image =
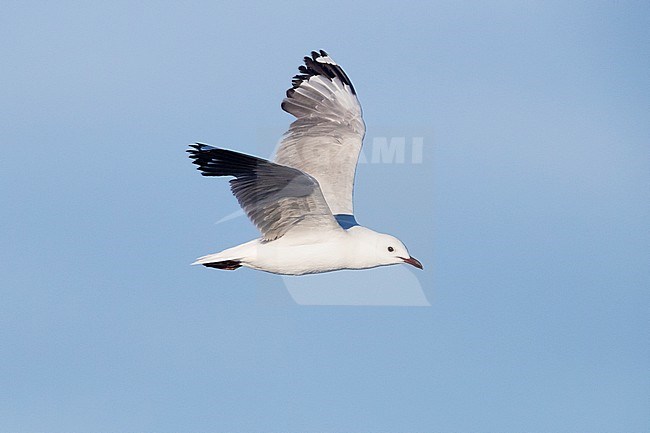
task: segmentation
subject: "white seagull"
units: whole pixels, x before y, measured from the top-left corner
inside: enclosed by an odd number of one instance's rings
[[[282,103],[282,109],[296,117],[279,146],[274,162],[225,149],[217,148],[200,143],[192,144],[188,152],[203,176],[234,176],[230,183],[232,192],[247,215],[262,233],[261,238],[197,259],[194,263],[217,269],[233,270],[243,266],[276,274],[301,275],[348,269],[364,269],[387,265],[406,263],[422,269],[422,264],[410,255],[403,243],[391,235],[379,233],[359,225],[353,216],[353,188],[355,172],[365,130],[362,112],[354,87],[341,67],[334,62],[324,50],[306,56]]]

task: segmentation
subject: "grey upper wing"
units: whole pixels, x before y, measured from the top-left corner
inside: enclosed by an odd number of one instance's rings
[[[304,58],[305,65],[299,68],[300,74],[294,77],[293,84],[282,104],[283,109],[297,118],[286,133],[277,151],[275,159],[277,163],[298,169],[308,174],[316,179],[333,214],[353,214],[353,189],[356,167],[365,131],[361,108],[354,87],[345,73],[323,50]]]
[[[317,181],[310,176],[296,169],[273,163],[263,159],[224,149],[215,148],[201,143],[190,145],[189,154],[204,176],[235,176],[230,182],[233,193],[248,216],[261,232],[265,240],[274,240],[284,235],[291,229],[297,226],[311,230],[341,230],[323,197]]]

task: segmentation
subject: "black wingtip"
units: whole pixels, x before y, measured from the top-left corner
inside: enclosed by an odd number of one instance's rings
[[[232,176],[236,177],[247,176],[253,176],[257,167],[261,164],[268,164],[269,162],[263,159],[226,149],[215,147],[201,143],[193,143],[187,151],[193,164],[197,165],[197,168],[203,176]]]
[[[208,145],[203,143],[197,142],[189,145],[190,149],[187,149],[186,152],[191,153],[200,152],[206,150],[214,149],[214,147]]]
[[[317,60],[317,58],[322,57],[329,57],[328,53],[324,50],[320,49],[322,50],[315,51],[311,51],[311,55],[313,60]]]
[[[324,62],[317,60],[321,57],[330,57],[326,51],[322,49],[318,51],[311,51],[311,57],[307,56],[303,58],[304,64],[298,67],[300,74],[295,75],[292,80],[292,88],[287,93],[287,97],[291,97],[290,91],[297,88],[305,81],[309,80],[310,77],[321,75],[326,77],[331,80],[338,78],[342,83],[350,87],[351,92],[356,95],[356,91],[349,78],[340,66],[334,63]]]

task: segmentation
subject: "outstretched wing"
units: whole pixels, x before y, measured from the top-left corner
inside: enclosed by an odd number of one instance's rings
[[[201,143],[195,143],[187,151],[204,176],[235,176],[230,182],[231,190],[248,216],[261,232],[265,240],[274,240],[284,235],[291,229],[303,228],[312,231],[342,230],[330,210],[315,179],[297,169],[273,163],[263,159],[224,149],[215,148]]]
[[[345,73],[323,50],[304,58],[304,65],[299,68],[300,74],[293,78],[293,87],[287,91],[281,108],[297,118],[286,133],[276,154],[275,161],[280,164],[299,169],[316,179],[333,214],[353,214],[353,186],[356,167],[365,131],[361,108],[354,87]]]

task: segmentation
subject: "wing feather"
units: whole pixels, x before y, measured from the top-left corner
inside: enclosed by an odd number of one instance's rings
[[[299,68],[300,73],[293,78],[293,87],[287,91],[287,95],[282,104],[283,109],[297,118],[286,133],[276,153],[275,162],[304,172],[316,179],[327,203],[334,214],[353,214],[353,186],[356,167],[365,131],[361,108],[354,87],[342,68],[333,61],[323,50],[303,59],[305,64]]]
[[[199,143],[190,146],[189,153],[193,161],[204,176],[235,176],[230,182],[231,189],[244,211],[261,232],[265,240],[274,240],[299,227],[310,230],[317,229],[327,233],[327,229],[342,230],[330,210],[323,196],[317,181],[312,177],[297,169],[281,165],[259,158],[224,149],[217,148]]]

